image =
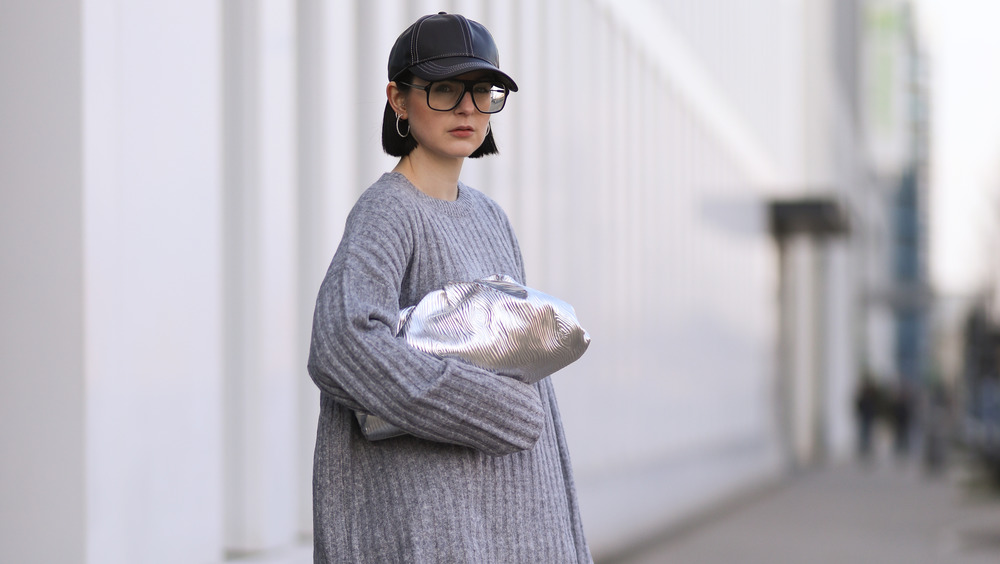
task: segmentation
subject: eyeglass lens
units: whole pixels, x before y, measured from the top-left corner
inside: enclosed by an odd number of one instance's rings
[[[449,111],[458,106],[467,91],[472,93],[472,97],[475,107],[482,113],[496,113],[503,109],[508,90],[502,86],[488,81],[484,82],[452,80],[431,82],[427,89],[428,104],[432,109],[440,111]]]

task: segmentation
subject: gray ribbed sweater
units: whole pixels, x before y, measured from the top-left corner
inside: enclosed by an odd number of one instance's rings
[[[398,173],[385,174],[363,194],[348,217],[345,232],[318,294],[308,369],[322,396],[314,463],[314,562],[575,563],[592,561],[583,534],[566,442],[550,379],[529,385],[453,360],[442,360],[410,348],[393,334],[399,311],[450,281],[467,281],[494,274],[508,274],[524,284],[523,264],[516,239],[502,208],[483,194],[460,184],[459,199],[449,203],[423,194]],[[370,443],[361,434],[350,409],[363,409],[407,431],[411,435]]]

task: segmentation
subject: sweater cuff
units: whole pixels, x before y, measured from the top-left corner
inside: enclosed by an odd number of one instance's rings
[[[467,445],[490,455],[499,456],[533,448],[543,431],[545,424],[545,413],[537,386],[525,384],[509,378],[482,371],[457,369],[453,366],[447,377],[441,379],[435,387],[423,394],[413,417],[405,418],[414,425],[416,433],[428,438]],[[421,420],[417,414],[426,414],[427,419]]]

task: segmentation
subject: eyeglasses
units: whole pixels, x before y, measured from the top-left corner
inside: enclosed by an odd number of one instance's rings
[[[418,85],[404,82],[400,83],[426,92],[428,105],[432,110],[441,111],[451,111],[459,105],[467,92],[471,92],[474,105],[479,112],[487,114],[499,113],[504,107],[508,91],[505,86],[490,81],[449,79],[447,80],[430,82],[426,85]]]

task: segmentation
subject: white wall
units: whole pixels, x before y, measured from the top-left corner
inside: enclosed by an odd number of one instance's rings
[[[294,2],[285,0],[229,2],[223,8],[224,36],[224,180],[225,272],[224,276],[226,457],[224,467],[226,548],[238,553],[262,550],[294,541],[304,526],[301,491],[308,459],[301,451],[299,417],[299,385],[305,358],[299,330],[298,268],[297,113],[296,55],[297,49],[297,17]]]
[[[221,554],[221,283],[218,14],[212,3],[178,2],[148,5],[96,2],[3,4],[3,73],[14,87],[3,89],[3,274],[3,473],[1,561],[9,562],[207,562]]]
[[[0,72],[5,84],[0,90],[0,391],[0,562],[83,562],[85,539],[85,487],[84,313],[83,182],[83,153],[79,45],[81,40],[80,7],[52,1],[24,3],[0,2]]]
[[[190,562],[211,560],[221,553],[223,412],[222,233],[220,64],[219,51],[221,24],[217,5],[194,0],[143,4],[109,1],[86,1],[77,27],[82,30],[82,96],[75,101],[83,108],[84,165],[81,171],[84,228],[84,254],[86,435],[87,562]]]
[[[20,561],[39,547],[31,535],[56,528],[66,542],[46,544],[54,562],[218,562],[231,555],[293,547],[311,527],[310,473],[318,394],[304,372],[313,301],[350,207],[361,191],[394,163],[379,150],[387,54],[398,33],[421,14],[453,9],[487,25],[495,34],[505,67],[522,87],[493,121],[501,156],[468,162],[462,178],[497,199],[511,215],[525,255],[530,284],[573,303],[594,341],[585,358],[554,377],[572,452],[588,538],[596,555],[608,555],[782,471],[777,364],[779,263],[764,212],[767,199],[854,174],[828,153],[850,141],[827,129],[839,120],[835,101],[807,100],[817,87],[803,70],[830,57],[813,54],[803,27],[828,25],[804,0],[768,2],[732,10],[708,0],[393,1],[262,0],[216,3],[186,1],[152,4],[91,0],[76,6],[37,4],[0,11],[3,74],[23,77],[24,88],[1,90],[3,161],[3,379],[2,442],[4,459],[0,516],[19,542],[0,544],[0,561]],[[824,343],[838,364],[821,367],[826,400],[842,396],[853,363],[845,316],[831,318]],[[805,276],[843,277],[851,262],[836,252]],[[846,289],[810,306],[842,313],[853,295]],[[833,407],[806,403],[802,419]],[[826,431],[840,441],[846,428],[842,419]]]

